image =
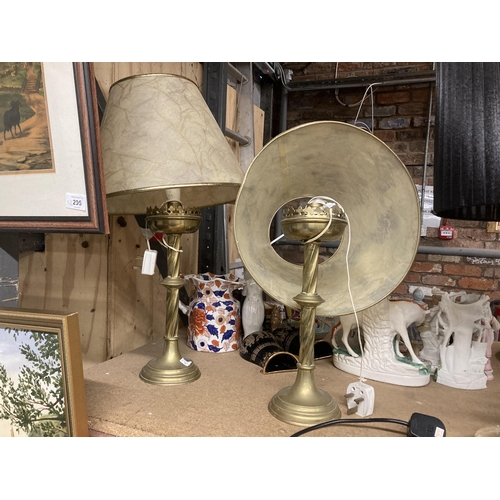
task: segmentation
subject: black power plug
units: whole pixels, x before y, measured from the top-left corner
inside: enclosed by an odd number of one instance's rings
[[[446,437],[446,432],[444,424],[436,417],[418,413],[413,413],[408,424],[407,436],[412,437]]]

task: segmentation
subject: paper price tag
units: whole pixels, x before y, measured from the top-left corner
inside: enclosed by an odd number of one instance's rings
[[[78,194],[66,193],[66,208],[74,210],[85,211],[87,210],[86,196]]]
[[[190,366],[192,363],[192,361],[191,360],[187,360],[183,358],[182,359],[181,357],[180,362],[186,366]]]

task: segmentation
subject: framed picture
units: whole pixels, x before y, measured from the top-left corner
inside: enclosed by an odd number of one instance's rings
[[[11,437],[28,436],[32,437],[81,436],[88,436],[87,412],[81,353],[78,314],[62,314],[10,308],[0,308],[0,437]]]
[[[96,85],[93,64],[82,62],[69,63],[12,62],[0,62],[0,231],[96,233],[109,233],[100,142],[100,135]]]

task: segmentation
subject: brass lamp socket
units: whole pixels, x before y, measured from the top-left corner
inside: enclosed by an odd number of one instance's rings
[[[281,225],[283,233],[286,237],[292,240],[308,240],[318,235],[330,224],[327,231],[320,238],[321,241],[333,241],[337,239],[342,235],[347,224],[345,213],[338,207],[333,207],[331,216],[328,208],[321,204],[313,203],[304,207],[288,208],[283,211]]]
[[[196,232],[199,228],[201,221],[201,213],[199,209],[190,207],[184,208],[180,202],[174,201],[170,201],[163,204],[159,207],[148,207],[146,215],[146,222],[149,228],[154,232],[165,234],[180,234]]]

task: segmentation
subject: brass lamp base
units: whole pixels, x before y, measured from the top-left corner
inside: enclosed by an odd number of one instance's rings
[[[299,364],[297,377],[294,385],[280,390],[270,401],[268,407],[269,412],[276,418],[288,424],[300,426],[309,426],[336,419],[341,418],[341,411],[334,399],[326,392],[317,388],[314,383],[311,371],[315,368],[304,367]]]
[[[148,362],[141,371],[139,377],[145,382],[157,385],[178,385],[192,382],[200,378],[201,373],[198,367],[192,362],[180,357],[177,338],[165,339],[165,350],[161,356]]]
[[[184,285],[184,280],[179,277],[180,261],[180,242],[182,234],[195,232],[198,228],[201,220],[199,210],[190,208],[185,209],[179,201],[167,201],[161,207],[148,208],[146,220],[153,231],[161,233],[167,236],[167,244],[170,250],[167,255],[167,277],[161,282],[167,289],[164,345],[163,352],[161,356],[148,362],[140,372],[140,379],[148,383],[158,385],[178,385],[196,381],[201,375],[199,368],[192,361],[181,358],[178,342],[178,317],[179,289]]]

